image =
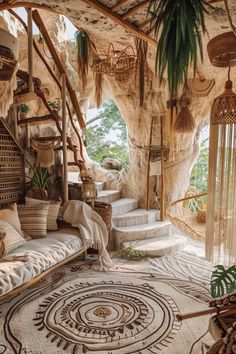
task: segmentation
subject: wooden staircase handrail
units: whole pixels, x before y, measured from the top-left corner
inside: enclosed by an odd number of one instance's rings
[[[33,40],[33,45],[35,50],[39,57],[42,61],[46,67],[49,73],[56,83],[61,91],[62,89],[62,87],[60,81],[59,81],[43,56],[40,51],[35,40]],[[75,162],[78,166],[82,164],[84,160],[83,153],[82,140],[80,135],[75,125],[71,112],[70,107],[68,102],[66,102],[68,112],[71,124],[77,136],[79,142],[80,148],[80,153],[82,160],[83,161],[79,161],[79,165],[76,160]],[[28,32],[28,28],[24,21],[23,20],[17,13],[12,10],[7,10],[22,24],[27,34]]]
[[[61,74],[65,73],[66,81],[66,85],[70,98],[78,119],[81,129],[85,127],[85,123],[81,112],[76,94],[71,85],[67,75],[65,71],[65,69],[53,44],[45,26],[38,11],[39,10],[34,10],[32,13],[33,20],[38,27],[42,35],[56,65],[60,73]]]
[[[192,199],[199,198],[207,195],[209,193],[205,192],[203,193],[201,193],[196,195],[190,196],[183,198],[179,199],[175,201],[170,204],[170,207],[174,206],[179,203],[185,201]]]

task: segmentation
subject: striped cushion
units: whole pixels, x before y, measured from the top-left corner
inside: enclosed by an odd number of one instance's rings
[[[13,227],[8,223],[2,220],[0,220],[0,257],[6,255],[11,251],[20,246],[24,245],[27,241],[22,237],[20,233],[16,231],[14,227]]]
[[[47,217],[49,204],[41,204],[43,203],[36,205],[18,205],[18,213],[21,224],[21,226],[22,230],[28,233],[33,239],[40,238],[45,238],[47,235]]]
[[[33,198],[25,197],[26,206],[27,205],[34,205],[43,204],[47,205],[49,204],[47,219],[47,230],[54,231],[58,230],[57,220],[61,203],[60,201],[51,200],[47,201],[44,201]]]

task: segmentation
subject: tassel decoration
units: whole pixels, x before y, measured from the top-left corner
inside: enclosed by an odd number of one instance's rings
[[[178,133],[189,133],[193,131],[195,127],[195,121],[189,109],[191,102],[190,98],[188,96],[189,94],[187,85],[185,85],[182,96],[180,97],[179,104],[180,110],[174,124],[174,130]]]

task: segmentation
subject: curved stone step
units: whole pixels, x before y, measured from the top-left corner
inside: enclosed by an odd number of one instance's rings
[[[147,256],[162,256],[167,254],[168,253],[181,251],[186,245],[187,243],[187,239],[185,236],[181,235],[169,235],[171,236],[167,236],[151,239],[138,241],[124,242],[123,242],[122,246],[126,248],[130,246],[131,246],[133,250],[145,252]]]
[[[120,198],[120,199],[115,201],[111,203],[112,209],[112,215],[113,217],[119,215],[124,214],[130,211],[138,208],[138,200],[131,198]]]
[[[159,211],[157,210],[136,209],[135,209],[127,213],[120,215],[119,215],[112,217],[112,219],[114,226],[119,227],[129,226],[136,225],[151,223],[156,222],[159,218]]]
[[[97,201],[101,201],[109,203],[111,203],[119,199],[120,199],[121,195],[121,191],[117,190],[102,190],[97,193],[97,197],[96,199]]]
[[[171,224],[169,221],[156,221],[156,222],[144,224],[130,226],[122,227],[115,227],[113,231],[113,236],[114,234],[116,248],[120,248],[121,244],[126,241],[132,241],[149,239],[156,238],[164,236],[170,236]]]

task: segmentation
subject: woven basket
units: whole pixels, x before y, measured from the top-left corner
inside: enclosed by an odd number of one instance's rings
[[[202,224],[205,223],[206,223],[206,210],[200,210],[197,212],[197,216],[196,216],[198,223]]]
[[[210,40],[207,46],[208,55],[210,60],[211,64],[217,67],[228,67],[229,65],[229,59],[230,61],[230,65],[232,66],[236,66],[236,38],[233,32],[232,31],[230,32],[223,33],[219,35],[218,35]]]
[[[106,225],[106,226],[109,232],[110,228],[111,230],[112,224],[112,209],[111,204],[104,202],[95,201],[95,204],[94,209],[101,217]]]

